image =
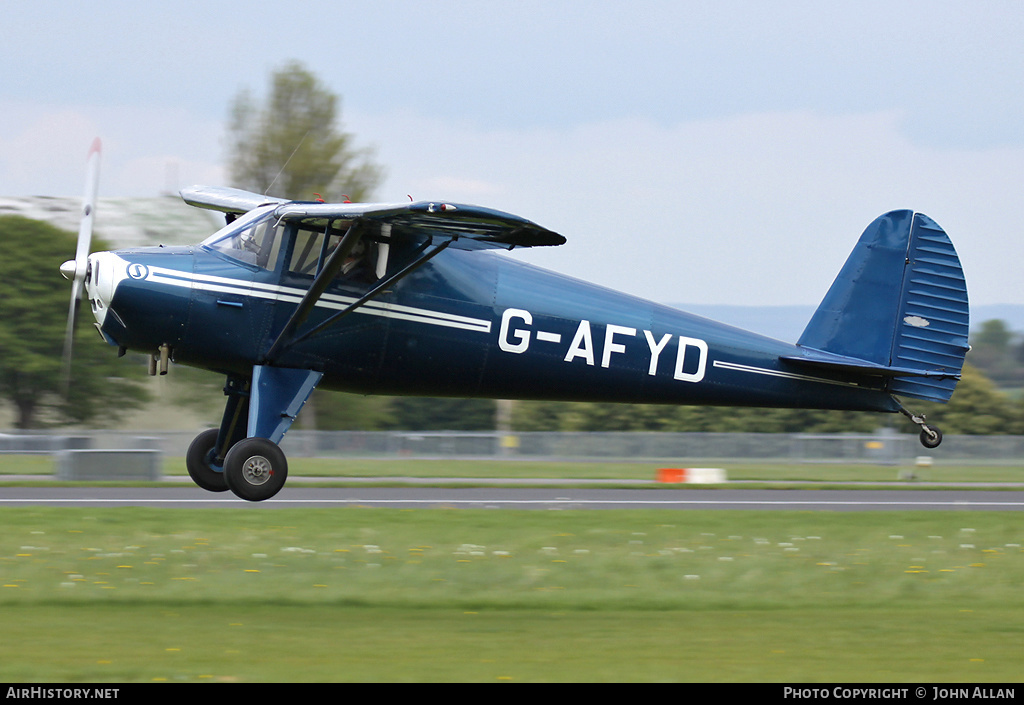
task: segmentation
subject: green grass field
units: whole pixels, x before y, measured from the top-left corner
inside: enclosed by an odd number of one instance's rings
[[[360,508],[256,511],[244,506],[218,510],[0,508],[0,680],[11,682],[508,681],[619,681],[934,682],[1019,680],[1024,634],[1024,517],[1012,512],[820,512],[397,510]]]

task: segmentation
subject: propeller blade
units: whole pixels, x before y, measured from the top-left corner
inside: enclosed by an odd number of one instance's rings
[[[70,372],[74,330],[88,264],[88,260],[98,189],[101,142],[98,136],[91,145],[87,161],[86,185],[75,257],[72,272],[71,262],[67,262],[60,268],[63,275],[71,274],[72,286],[62,358],[66,391],[70,384]]]

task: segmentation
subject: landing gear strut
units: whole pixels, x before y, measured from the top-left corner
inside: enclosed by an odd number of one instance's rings
[[[234,374],[228,375],[224,393],[228,397],[220,427],[200,433],[190,446],[186,459],[189,474],[197,485],[204,489],[217,492],[229,490],[242,499],[257,502],[271,498],[279,492],[287,480],[288,466],[286,458],[278,444],[322,376],[320,372],[309,370],[255,366],[251,377]]]
[[[924,415],[917,415],[912,413],[900,406],[899,411],[922,429],[919,436],[921,444],[926,448],[932,449],[938,447],[942,440],[942,433],[937,427],[926,424]]]

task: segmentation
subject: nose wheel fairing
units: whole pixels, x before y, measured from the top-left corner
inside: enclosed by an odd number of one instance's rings
[[[309,370],[255,366],[251,377],[229,375],[224,391],[228,399],[219,429],[204,432],[197,437],[187,459],[190,474],[199,486],[212,491],[228,489],[241,498],[250,501],[262,501],[273,496],[283,487],[287,474],[287,459],[278,445],[322,377],[322,373]]]

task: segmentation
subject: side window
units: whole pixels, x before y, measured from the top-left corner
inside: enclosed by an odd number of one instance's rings
[[[302,228],[297,230],[296,238],[288,268],[291,273],[303,274],[311,276],[315,275],[322,254],[329,255],[340,241],[340,236],[332,233],[329,238],[327,252],[323,252],[324,236],[323,231],[313,231]]]
[[[332,229],[327,239],[327,246],[324,248],[325,232],[298,228],[295,241],[288,267],[289,272],[312,277],[317,273],[319,263],[326,260],[340,244],[342,237],[339,231]],[[339,278],[372,281],[374,280],[369,275],[374,270],[368,256],[370,248],[365,242],[358,242],[343,264]]]

